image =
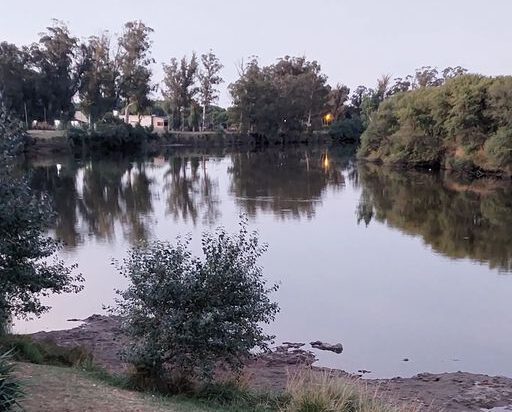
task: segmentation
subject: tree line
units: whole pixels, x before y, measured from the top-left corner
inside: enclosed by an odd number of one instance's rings
[[[359,86],[352,91],[343,84],[330,85],[318,62],[301,57],[286,56],[267,66],[262,66],[255,57],[238,65],[239,78],[228,87],[232,100],[232,106],[225,109],[215,105],[219,96],[219,85],[224,82],[221,73],[224,66],[212,50],[199,56],[194,52],[190,57],[172,58],[163,65],[164,77],[161,84],[154,84],[152,68],[156,62],[151,54],[153,29],[139,21],[127,22],[118,36],[112,36],[108,31],[82,40],[72,34],[66,24],[55,20],[33,45],[19,47],[5,42],[0,43],[0,94],[7,109],[28,125],[34,121],[52,126],[56,120],[66,124],[74,118],[75,111],[80,110],[86,115],[91,126],[109,119],[115,110],[125,116],[132,114],[157,114],[169,117],[169,130],[211,130],[221,125],[242,133],[258,133],[268,137],[315,131],[327,126],[333,137],[347,141],[357,141],[381,103],[387,98],[395,94],[423,87],[438,86],[447,79],[466,73],[465,69],[458,67],[440,70],[428,66],[417,70],[413,75],[392,80],[391,75],[382,76],[374,87]]]
[[[470,74],[462,76],[452,76],[444,82],[437,82],[428,87],[422,86],[408,93],[402,93],[385,100],[372,115],[372,119],[367,129],[362,136],[358,154],[361,158],[415,167],[441,168],[479,174],[492,172],[512,176],[512,123],[510,114],[512,110],[512,76],[489,77]]]
[[[152,65],[156,62],[151,55],[153,29],[138,21],[126,22],[120,35],[115,39],[107,32],[81,40],[72,34],[66,24],[55,20],[41,35],[37,43],[21,47],[5,42],[0,43],[0,93],[3,103],[9,111],[28,125],[35,121],[53,126],[56,120],[67,123],[73,119],[76,110],[81,110],[88,118],[91,125],[103,119],[110,113],[117,111],[126,114],[144,114],[164,109],[175,118],[174,127],[184,129],[189,127],[190,118],[200,104],[202,108],[202,128],[206,127],[210,107],[219,95],[215,87],[223,81],[219,75],[222,65],[212,51],[202,55],[199,62],[195,53],[189,61],[172,58],[169,64],[163,64],[166,74],[161,91],[164,101],[151,99],[159,87],[152,82]]]

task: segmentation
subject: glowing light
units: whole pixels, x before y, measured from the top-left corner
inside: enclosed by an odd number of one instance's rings
[[[326,152],[323,159],[323,166],[325,170],[328,170],[330,166],[330,161],[328,157],[328,155]]]
[[[324,122],[326,123],[330,123],[334,120],[334,116],[330,113],[329,113],[324,116]]]

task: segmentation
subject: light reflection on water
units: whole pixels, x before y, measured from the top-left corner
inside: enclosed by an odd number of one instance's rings
[[[242,212],[270,247],[262,262],[270,280],[282,282],[276,297],[283,310],[270,330],[278,336],[277,341],[313,341],[342,342],[346,351],[341,355],[319,352],[320,364],[355,371],[365,369],[373,371],[372,376],[405,376],[424,371],[437,372],[462,370],[512,376],[512,275],[512,187],[503,181],[461,182],[447,177],[418,173],[395,172],[382,168],[357,165],[347,151],[296,148],[256,152],[210,153],[181,152],[151,158],[147,161],[120,158],[80,162],[70,159],[50,159],[33,165],[33,187],[51,192],[58,213],[55,234],[67,244],[61,255],[71,263],[77,262],[86,279],[85,290],[79,295],[50,297],[53,310],[41,319],[16,325],[19,331],[27,332],[71,327],[66,318],[83,318],[101,311],[102,305],[112,303],[114,289],[125,287],[125,282],[110,263],[112,258],[122,258],[128,247],[141,239],[173,239],[179,234],[191,233],[194,237],[193,247],[198,251],[201,231],[220,225],[235,231]]]

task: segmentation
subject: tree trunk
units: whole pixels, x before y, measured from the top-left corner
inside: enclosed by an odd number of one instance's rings
[[[206,104],[204,104],[203,107],[203,112],[202,123],[202,127],[201,131],[204,132],[205,130],[205,125],[206,109]]]

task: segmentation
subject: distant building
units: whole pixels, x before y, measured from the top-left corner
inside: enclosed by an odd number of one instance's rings
[[[128,123],[134,126],[139,125],[143,127],[153,127],[154,131],[158,133],[162,133],[168,130],[168,119],[167,117],[152,115],[128,115]],[[125,120],[125,115],[120,115],[121,119]]]
[[[89,124],[89,120],[88,118],[83,112],[79,111],[75,111],[74,117],[72,121],[71,119],[71,125],[74,127],[78,127]]]

